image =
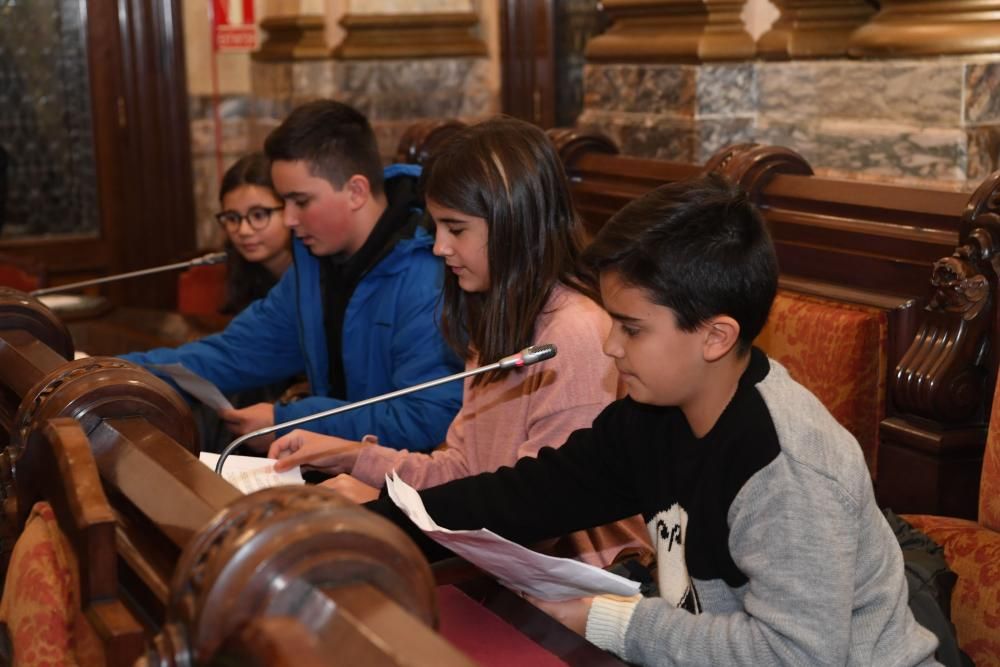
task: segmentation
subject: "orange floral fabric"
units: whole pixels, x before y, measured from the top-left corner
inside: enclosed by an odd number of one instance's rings
[[[1000,532],[986,529],[972,521],[954,518],[920,515],[902,517],[924,532],[944,548],[947,562],[958,578],[952,597],[951,618],[956,627],[959,645],[970,657],[978,667],[1000,667]]]
[[[978,523],[985,528],[995,531],[1000,531],[1000,385],[997,386],[994,396],[981,476],[978,515]]]
[[[814,393],[841,425],[853,434],[861,446],[873,478],[875,477],[879,425],[885,414],[887,317],[885,312],[876,308],[845,303],[779,290],[768,321],[756,342],[767,354],[786,367],[793,378]]]
[[[0,609],[0,620],[7,625],[14,651],[15,664],[21,667],[87,667],[105,665],[102,645],[81,610],[78,570],[75,555],[57,524],[51,506],[41,501],[35,505],[23,531],[16,542],[7,573]]]

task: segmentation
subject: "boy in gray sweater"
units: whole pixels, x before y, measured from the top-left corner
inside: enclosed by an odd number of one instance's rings
[[[590,428],[573,433],[566,444],[492,473],[457,481],[420,493],[429,513],[440,525],[453,529],[487,528],[523,544],[642,513],[656,549],[660,598],[628,599],[602,596],[538,605],[597,645],[639,665],[932,665],[937,638],[915,622],[908,606],[901,551],[874,498],[871,482],[859,445],[785,369],[751,345],[766,320],[777,286],[777,258],[761,217],[742,193],[715,176],[662,187],[626,206],[605,225],[586,253],[599,279],[603,304],[614,321],[603,350],[614,359],[630,395],[605,409]],[[384,497],[369,506],[403,526],[431,558],[445,555]]]

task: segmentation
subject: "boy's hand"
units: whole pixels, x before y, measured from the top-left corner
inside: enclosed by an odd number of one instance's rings
[[[274,425],[274,409],[271,403],[259,403],[242,409],[222,410],[217,413],[224,422],[228,430],[237,436],[241,436],[256,430]],[[271,434],[266,434],[247,441],[244,445],[256,452],[261,453],[265,452],[275,437]]]
[[[556,602],[541,600],[524,594],[525,599],[564,625],[582,636],[586,634],[587,619],[594,599],[593,597],[585,597]]]
[[[276,472],[281,472],[297,466],[304,465],[332,475],[351,472],[356,462],[359,452],[367,445],[363,443],[297,429],[273,442],[268,452],[268,456],[277,460],[274,468]]]
[[[347,474],[341,474],[331,479],[325,481],[320,485],[333,489],[355,503],[362,504],[377,499],[380,493],[379,489],[368,485],[358,480]]]
[[[272,403],[258,403],[242,409],[221,410],[218,414],[231,432],[238,436],[263,428],[274,425],[274,408]]]

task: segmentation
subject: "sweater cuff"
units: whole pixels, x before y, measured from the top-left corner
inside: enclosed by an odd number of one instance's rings
[[[619,656],[624,658],[625,648],[625,635],[637,604],[641,598],[625,598],[617,596],[603,595],[594,598],[587,620],[585,635],[586,639],[592,643]]]
[[[384,488],[386,474],[391,474],[398,454],[395,450],[389,450],[381,446],[367,446],[360,451],[354,465],[351,475],[360,481],[377,488]]]

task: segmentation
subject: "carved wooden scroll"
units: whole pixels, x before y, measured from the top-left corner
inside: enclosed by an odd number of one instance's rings
[[[997,330],[996,323],[997,252],[1000,244],[1000,174],[994,174],[973,194],[962,222],[961,244],[952,255],[936,262],[931,276],[932,296],[924,311],[924,319],[911,345],[896,369],[893,390],[894,405],[901,412],[953,424],[984,421],[986,407],[989,403],[987,378],[995,378],[996,357],[989,347],[990,334]]]
[[[881,474],[876,489],[880,500],[914,513],[931,513],[975,519],[991,392],[996,382],[997,363],[996,342],[1000,329],[997,319],[996,297],[1000,235],[1000,173],[995,173],[978,188],[971,198],[961,222],[960,243],[952,255],[935,262],[931,278],[932,294],[911,344],[896,367],[890,394],[897,414],[882,421],[879,469],[893,474]]]
[[[745,189],[754,201],[759,201],[766,186],[772,177],[777,174],[792,174],[808,176],[813,174],[812,168],[800,154],[787,148],[747,143],[723,148],[711,157],[705,165],[705,172],[716,172],[725,176]]]
[[[450,137],[465,126],[463,122],[451,119],[422,121],[409,125],[398,143],[394,160],[398,163],[406,163],[423,165],[431,154]]]

